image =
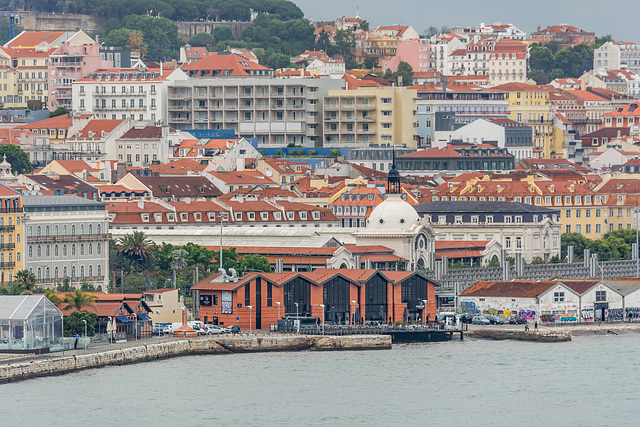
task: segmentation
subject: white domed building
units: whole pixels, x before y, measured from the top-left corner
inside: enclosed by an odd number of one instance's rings
[[[431,265],[432,255],[435,251],[435,234],[431,226],[422,219],[414,208],[401,197],[399,183],[399,175],[396,179],[394,172],[398,173],[394,166],[389,173],[388,197],[373,210],[369,217],[366,227],[357,231],[353,234],[358,246],[376,245],[382,245],[394,250],[394,254],[410,261],[407,270],[421,270],[427,268],[433,268]],[[397,185],[393,182],[397,179]]]

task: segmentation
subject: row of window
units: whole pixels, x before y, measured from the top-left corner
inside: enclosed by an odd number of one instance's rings
[[[36,247],[36,253],[38,258],[42,257],[43,255],[42,245],[34,245],[29,245],[28,249],[29,259],[33,258],[33,250],[34,246]],[[44,245],[44,256],[49,257],[51,256],[51,245],[46,244],[48,245]],[[53,251],[54,257],[59,257],[60,255],[59,245],[55,244],[57,245],[53,245]],[[64,257],[68,256],[68,245],[63,243],[62,248],[62,256]],[[76,256],[76,244],[70,244],[70,256]],[[96,254],[101,256],[102,250],[102,246],[100,243],[96,243]],[[84,256],[85,254],[85,245],[80,243],[79,248],[79,255]],[[87,246],[88,255],[93,255],[93,244],[89,243]]]
[[[53,236],[63,235],[67,235],[69,230],[66,224],[60,227],[56,224],[53,228]],[[48,224],[44,228],[44,236],[51,236],[51,228]],[[42,236],[43,227],[39,225],[35,227],[36,233],[38,237]],[[80,223],[79,229],[80,235],[85,235],[85,225]],[[86,229],[88,232],[88,234],[93,234],[94,229],[93,224],[89,224]],[[76,225],[72,224],[70,228],[70,235],[76,235]],[[97,224],[95,229],[97,234],[102,234],[102,229],[101,224]],[[33,226],[29,226],[27,231],[29,237],[33,237]],[[20,221],[18,217],[18,226]],[[62,234],[59,234],[61,230]]]
[[[70,270],[71,274],[69,277],[67,265],[62,268],[62,276],[60,276],[60,270],[57,266],[53,268],[53,278],[56,279],[62,278],[66,278],[70,277],[72,279],[76,279],[76,266],[72,266]],[[36,271],[36,276],[38,280],[47,279],[51,279],[51,268],[49,267],[41,268],[43,267],[38,267]],[[81,265],[79,270],[80,278],[90,277],[94,277],[94,270],[93,265],[88,265],[87,269],[85,270],[85,266]],[[97,278],[102,276],[102,266],[98,264],[95,270]],[[33,268],[30,268],[30,270],[33,274]],[[84,275],[85,271],[89,274]]]

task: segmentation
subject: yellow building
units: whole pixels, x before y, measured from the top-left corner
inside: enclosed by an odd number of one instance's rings
[[[330,90],[328,94],[324,99],[324,146],[361,145],[370,143],[399,145],[404,144],[412,148],[416,148],[416,104],[417,90],[404,87],[362,87],[352,90]]]
[[[19,193],[4,185],[0,184],[0,284],[4,286],[13,282],[16,272],[23,269],[24,263],[24,256],[23,243],[24,237],[22,217],[23,213],[22,199]],[[0,166],[4,171],[3,166],[7,163],[5,159]]]
[[[552,110],[549,100],[550,96],[549,89],[543,86],[534,85],[523,83],[508,83],[503,85],[496,86],[492,89],[505,92],[509,102],[512,120],[531,126],[533,134],[532,139],[534,148],[540,151],[540,158],[562,158],[564,154],[563,147],[565,134],[559,129],[555,131]]]
[[[482,178],[473,178],[464,182],[452,182],[439,186],[432,199],[434,201],[503,201],[516,202],[555,209],[560,212],[559,220],[562,225],[562,233],[576,232],[592,239],[601,237],[608,230],[607,223],[608,206],[606,206],[606,197],[590,189],[588,185],[565,180],[548,181],[537,180],[532,174],[521,180],[514,180],[510,178],[492,178],[487,175]]]
[[[166,288],[162,289],[148,290],[143,292],[143,299],[147,305],[151,308],[150,316],[153,324],[160,323],[167,323],[180,322],[182,317],[182,310],[184,306],[179,300],[179,294],[177,289],[169,289]]]

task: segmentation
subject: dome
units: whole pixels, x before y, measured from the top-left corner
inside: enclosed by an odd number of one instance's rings
[[[402,230],[409,229],[420,218],[416,210],[407,202],[403,200],[399,194],[390,194],[387,199],[378,205],[369,216],[369,221],[366,228],[373,231],[380,230]]]

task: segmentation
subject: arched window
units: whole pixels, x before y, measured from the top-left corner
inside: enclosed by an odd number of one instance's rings
[[[64,278],[68,277],[67,271],[68,272],[66,265],[65,267],[64,265],[63,270],[63,276]]]
[[[75,256],[76,254],[76,249],[75,244],[72,244],[71,249],[71,256]]]
[[[50,245],[46,245],[45,250],[45,255],[46,257],[50,257]]]
[[[101,266],[102,265],[98,264],[97,269],[97,275],[99,278],[102,274],[101,270]]]
[[[81,224],[80,229],[80,234],[82,234],[83,236],[84,232],[84,224]]]
[[[33,256],[32,246],[30,245],[29,244],[28,253],[29,257],[32,258]]]
[[[66,257],[67,255],[67,245],[65,245],[67,244],[63,245],[63,257]]]
[[[83,278],[84,278],[85,269],[83,264],[80,268],[80,277]]]
[[[46,267],[45,274],[45,279],[50,279],[50,268],[48,267]]]
[[[89,234],[93,234],[93,229],[92,224],[89,224],[88,229]]]
[[[49,236],[50,234],[50,228],[48,224],[45,229],[45,236]]]
[[[63,228],[63,235],[67,235],[67,225],[64,225]]]
[[[99,223],[97,226],[97,234],[101,234],[101,226]]]
[[[54,278],[57,279],[59,278],[59,270],[57,266],[54,269]]]
[[[100,255],[101,253],[101,243],[97,243],[97,254]]]
[[[38,237],[41,236],[41,227],[39,226],[37,226],[37,235]]]
[[[39,267],[38,266],[37,273],[37,279],[40,280],[42,279],[42,269]]]
[[[89,243],[88,247],[88,251],[89,255],[92,255],[93,253],[93,247],[91,243]]]
[[[71,271],[71,277],[72,279],[76,277],[76,267],[74,266],[72,266]]]
[[[89,265],[88,273],[89,277],[93,277],[93,270],[92,265]]]
[[[42,256],[41,246],[39,244],[37,247],[37,256],[40,257]]]
[[[57,257],[59,256],[59,250],[58,245],[55,245],[54,248],[54,256]]]
[[[427,118],[425,124],[426,127],[431,127],[432,124],[431,119],[432,118]]]
[[[80,255],[84,255],[84,244],[80,244]]]
[[[59,229],[58,225],[55,225],[54,228],[54,235],[56,235],[56,237],[59,233]]]
[[[72,225],[71,230],[71,235],[75,235],[76,233],[76,229],[75,225],[76,224]]]

